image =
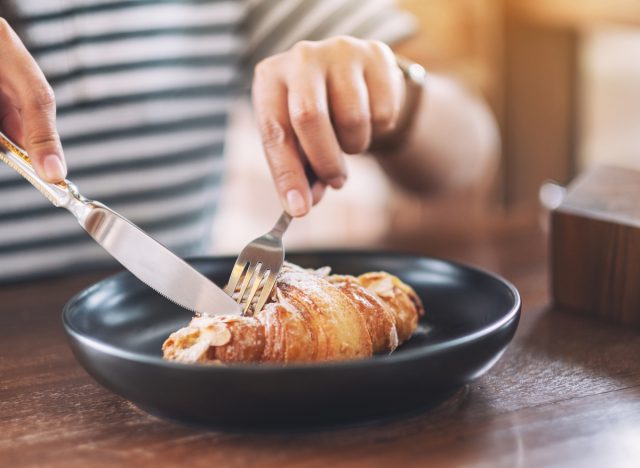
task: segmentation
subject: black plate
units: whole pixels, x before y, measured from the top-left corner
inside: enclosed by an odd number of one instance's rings
[[[63,311],[63,322],[75,355],[84,367],[97,381],[150,413],[186,422],[225,428],[260,428],[315,427],[375,420],[433,406],[464,384],[482,375],[496,362],[515,333],[520,313],[520,295],[511,284],[492,274],[446,261],[404,254],[339,251],[291,254],[286,258],[305,267],[331,266],[336,273],[360,274],[367,271],[384,270],[396,275],[414,287],[424,302],[426,314],[416,335],[392,355],[350,362],[280,366],[261,364],[223,366],[189,365],[164,361],[161,356],[161,345],[168,335],[188,322],[192,315],[152,291],[126,271],[96,284],[72,298]],[[220,285],[225,282],[235,258],[198,258],[189,262]]]

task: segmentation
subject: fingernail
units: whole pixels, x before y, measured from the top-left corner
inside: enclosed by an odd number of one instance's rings
[[[66,175],[66,170],[59,156],[52,154],[45,157],[43,164],[45,173],[48,178],[53,181],[59,181],[64,179]]]
[[[286,196],[289,214],[293,216],[299,216],[303,215],[306,211],[306,205],[303,197],[299,190],[293,189],[287,192]]]
[[[328,183],[332,188],[338,189],[342,187],[346,181],[346,177],[342,176],[339,176],[329,180]]]

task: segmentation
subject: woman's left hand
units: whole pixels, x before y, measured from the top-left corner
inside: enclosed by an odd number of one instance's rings
[[[254,106],[265,152],[276,187],[285,209],[293,216],[304,216],[321,197],[326,187],[341,188],[347,177],[344,153],[357,154],[367,150],[372,140],[390,132],[395,128],[403,103],[405,91],[404,79],[390,48],[381,42],[363,40],[342,36],[317,42],[301,41],[288,51],[265,59],[256,66],[252,90]],[[309,164],[319,179],[312,192],[305,175],[305,164]]]

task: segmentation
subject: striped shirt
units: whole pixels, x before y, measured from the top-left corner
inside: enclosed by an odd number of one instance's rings
[[[255,63],[268,56],[287,49],[300,40],[319,40],[339,33],[391,42],[407,35],[414,27],[413,19],[386,0],[19,0],[16,7],[23,24],[21,35],[55,91],[58,109],[58,126],[69,167],[69,176],[87,197],[97,199],[126,216],[182,256],[205,253],[224,171],[224,143],[229,105],[234,94],[246,84]],[[61,271],[101,267],[112,262],[65,211],[53,208],[39,193],[6,166],[0,168],[0,282],[50,274]]]

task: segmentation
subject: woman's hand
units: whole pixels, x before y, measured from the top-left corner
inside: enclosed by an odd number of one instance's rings
[[[17,35],[6,21],[0,17],[0,129],[26,149],[30,156],[36,172],[44,179],[52,183],[61,181],[66,175],[66,168],[59,136],[55,126],[56,112],[54,95],[42,72]]]
[[[302,216],[320,199],[327,185],[336,188],[342,187],[347,177],[344,154],[356,154],[367,150],[372,140],[386,134],[394,129],[403,104],[405,89],[404,80],[391,49],[381,42],[361,40],[344,36],[317,42],[300,42],[288,51],[265,59],[256,66],[253,87],[253,102],[265,151],[277,190],[286,209],[292,216]],[[305,164],[309,164],[319,179],[312,192],[305,176]]]

